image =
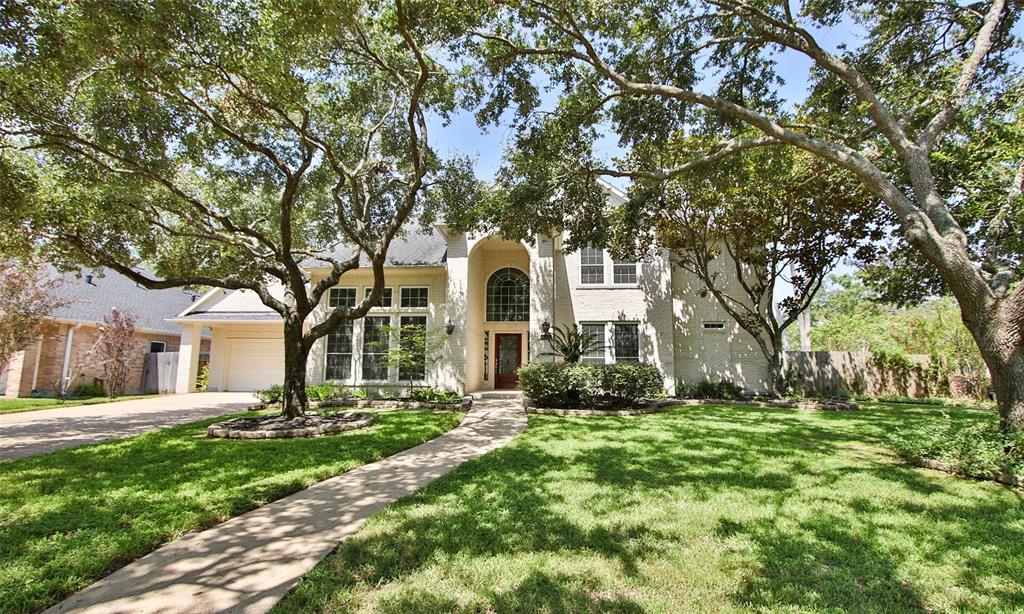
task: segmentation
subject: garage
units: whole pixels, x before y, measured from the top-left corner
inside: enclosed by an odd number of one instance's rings
[[[228,341],[229,351],[226,382],[226,391],[249,391],[268,388],[269,386],[282,383],[284,378],[284,351],[282,339],[278,338],[230,338]]]

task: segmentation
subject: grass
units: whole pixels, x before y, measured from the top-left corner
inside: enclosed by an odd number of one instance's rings
[[[861,412],[816,413],[726,405],[679,408],[665,413],[631,417],[570,418],[531,416],[528,430],[509,446],[467,464],[424,489],[382,510],[303,580],[278,606],[276,612],[654,612],[813,611],[817,612],[1024,611],[1024,502],[1020,491],[901,464],[888,447],[896,429],[916,429],[947,412],[966,422],[995,419],[992,412],[921,406],[871,404]]]
[[[31,411],[88,405],[145,398],[156,395],[136,395],[132,396],[123,396],[113,399],[106,397],[97,397],[81,399],[69,399],[62,402],[54,398],[0,398],[0,414],[26,412]]]
[[[202,529],[302,489],[313,483],[392,454],[432,438],[458,425],[462,413],[396,411],[379,413],[374,427],[322,438],[283,440],[232,440],[204,438],[205,427],[223,417],[182,425],[111,443],[80,447],[0,464],[0,613],[39,611],[118,568],[187,532]]]

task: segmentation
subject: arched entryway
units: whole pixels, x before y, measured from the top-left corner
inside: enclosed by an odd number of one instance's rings
[[[530,258],[528,250],[520,243],[507,241],[499,237],[490,237],[478,242],[470,251],[468,263],[470,281],[468,291],[466,381],[468,391],[515,388],[518,381],[516,370],[529,359],[529,328],[531,319],[530,298]]]

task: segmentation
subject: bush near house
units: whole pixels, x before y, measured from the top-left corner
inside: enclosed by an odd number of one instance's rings
[[[620,363],[608,365],[599,365],[583,363],[539,363],[522,366],[518,371],[520,389],[536,404],[544,407],[563,408],[636,405],[642,399],[663,396],[663,377],[660,371],[652,365],[644,363]]]
[[[729,400],[736,399],[742,396],[743,392],[742,387],[729,380],[723,380],[715,382],[707,380],[693,384],[688,384],[680,382],[677,387],[677,393],[680,398],[709,399],[722,399]]]

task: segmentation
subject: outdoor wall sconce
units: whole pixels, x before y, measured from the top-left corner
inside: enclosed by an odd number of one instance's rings
[[[551,325],[546,318],[541,324],[542,339],[550,339],[550,331]]]
[[[446,335],[450,336],[454,333],[455,325],[450,318],[449,318],[444,328]]]

